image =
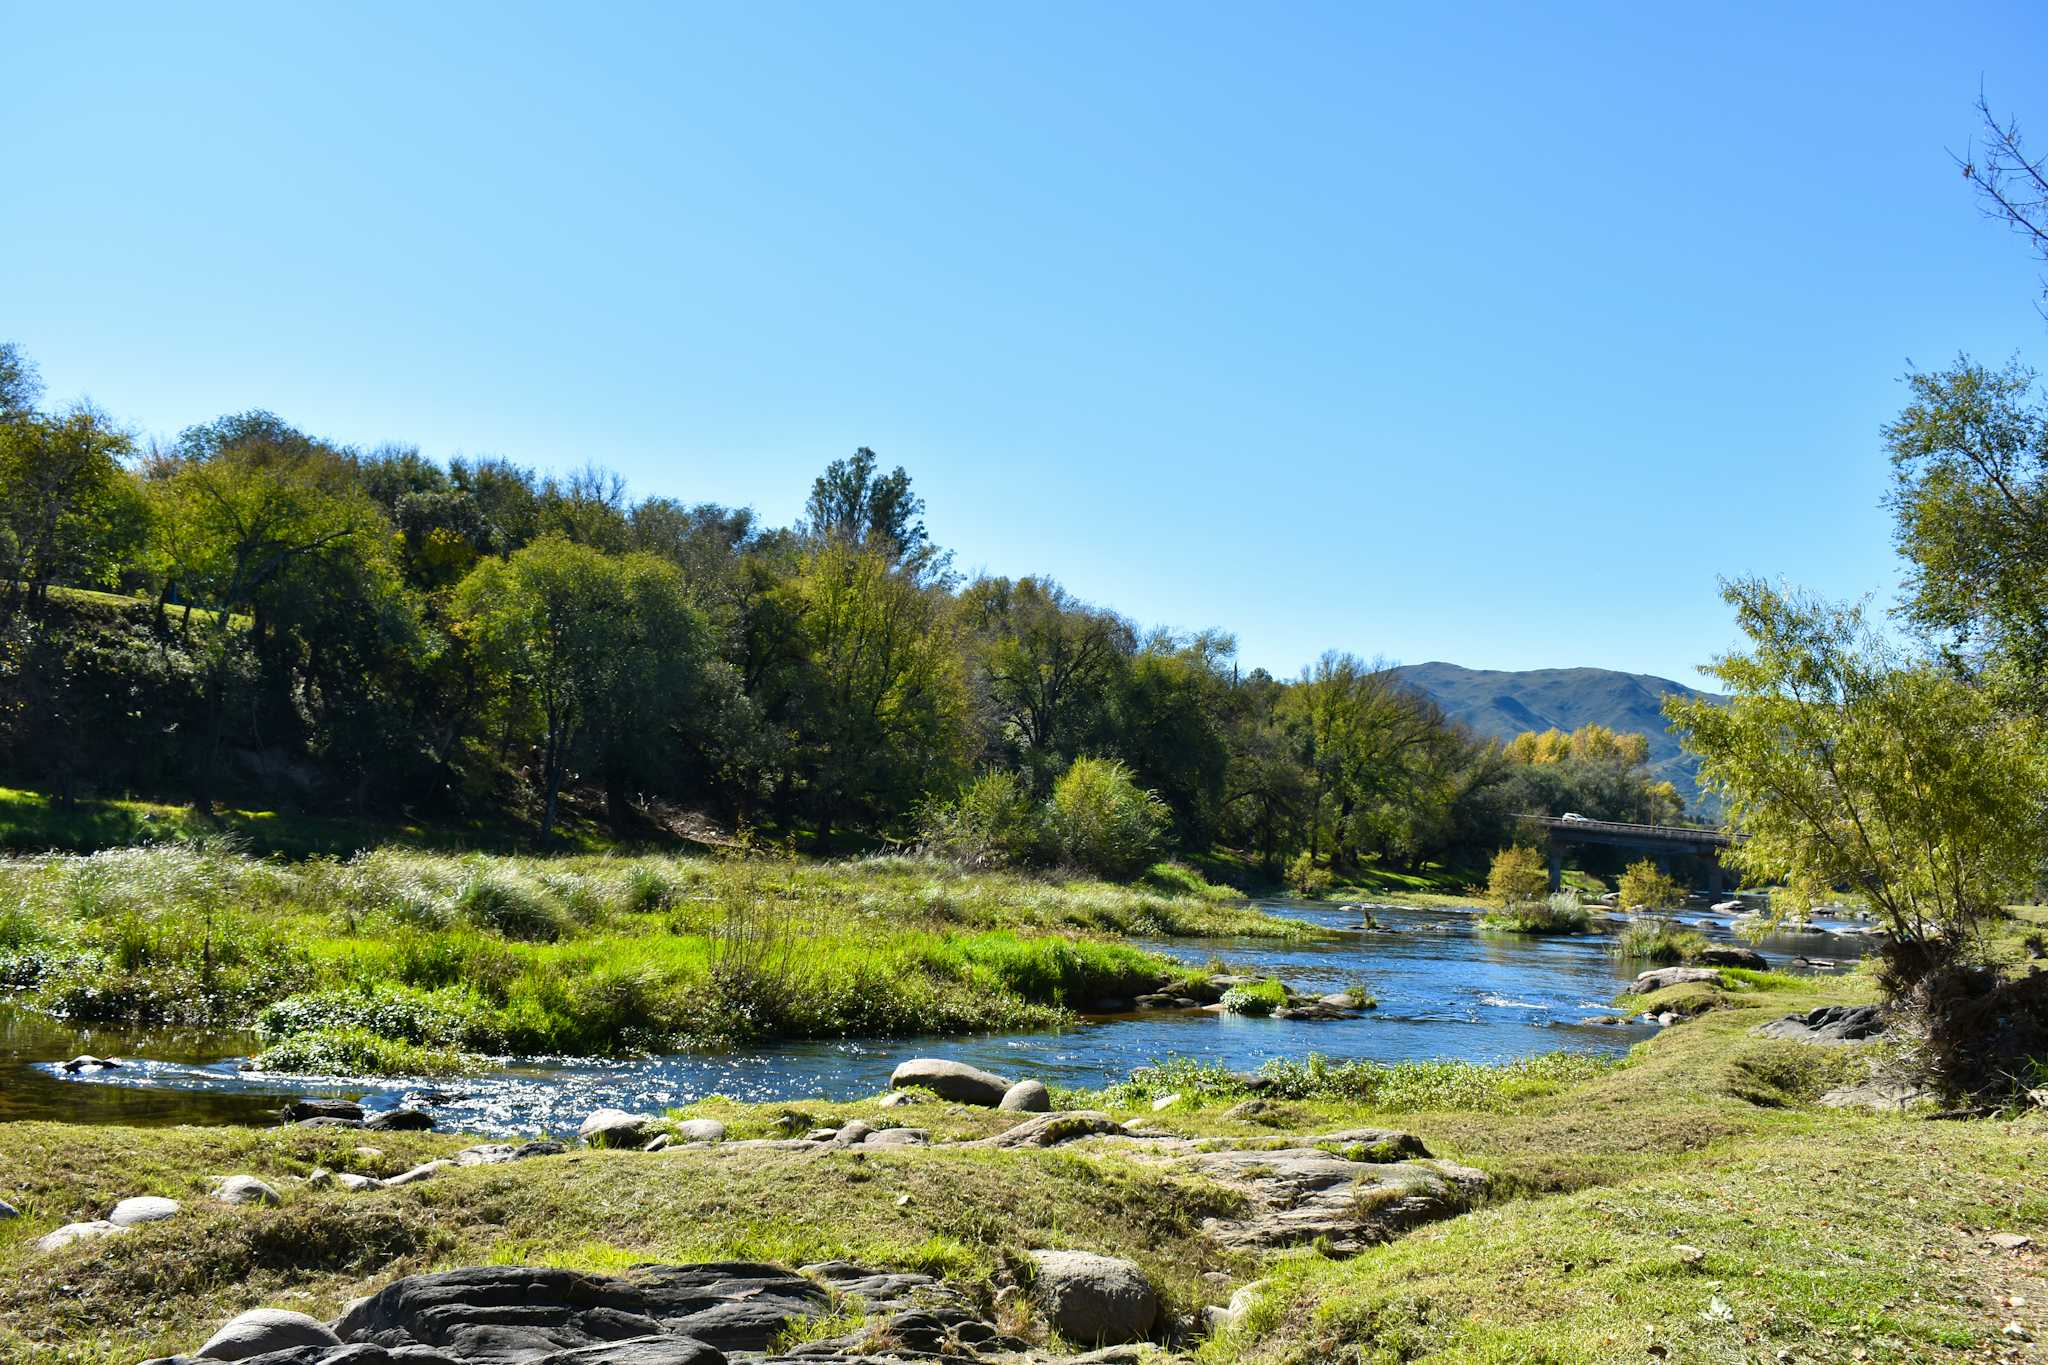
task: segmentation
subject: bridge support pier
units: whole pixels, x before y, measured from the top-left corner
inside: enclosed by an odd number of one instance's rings
[[[1555,893],[1562,889],[1563,854],[1562,848],[1554,841],[1548,845],[1548,883],[1550,892]]]

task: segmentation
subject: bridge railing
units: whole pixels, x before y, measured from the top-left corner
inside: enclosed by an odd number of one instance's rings
[[[1670,826],[1585,819],[1573,820],[1541,815],[1525,814],[1515,817],[1520,821],[1544,827],[1554,832],[1575,832],[1655,839],[1670,842],[1686,842],[1726,846],[1735,842],[1735,837],[1722,830],[1696,826]]]

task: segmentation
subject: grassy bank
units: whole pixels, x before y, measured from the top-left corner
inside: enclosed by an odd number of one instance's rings
[[[1307,933],[1169,867],[1137,887],[968,872],[908,857],[818,864],[751,859],[595,856],[542,859],[387,850],[350,859],[281,863],[184,845],[0,862],[0,982],[30,1006],[73,1020],[138,1024],[255,1025],[273,1044],[275,1069],[404,1073],[459,1068],[466,1054],[520,1052],[605,1054],[719,1039],[939,1033],[1050,1026],[1093,1000],[1152,989],[1182,969],[1120,941],[1128,936]]]
[[[1819,1108],[1821,1091],[1861,1072],[1863,1052],[1757,1040],[1750,1028],[1787,1011],[1866,997],[1866,982],[1755,977],[1726,992],[1723,1007],[1665,1031],[1621,1064],[1573,1057],[1535,1058],[1500,1068],[1458,1063],[1294,1063],[1254,1095],[1228,1073],[1180,1061],[1101,1093],[1061,1097],[1186,1134],[1267,1135],[1379,1124],[1419,1134],[1436,1154],[1491,1172],[1495,1194],[1484,1207],[1345,1260],[1305,1248],[1268,1258],[1220,1250],[1199,1232],[1202,1218],[1229,1209],[1229,1192],[1143,1163],[1112,1145],[1015,1152],[897,1149],[826,1161],[804,1152],[675,1149],[658,1156],[599,1152],[444,1174],[420,1185],[350,1196],[290,1184],[315,1165],[385,1174],[464,1145],[459,1136],[0,1125],[0,1192],[26,1215],[0,1227],[0,1357],[100,1364],[191,1346],[231,1312],[266,1302],[327,1314],[399,1273],[511,1260],[606,1270],[640,1261],[745,1256],[799,1263],[838,1256],[943,1273],[982,1295],[1030,1246],[1069,1245],[1136,1258],[1181,1313],[1258,1281],[1258,1305],[1238,1331],[1194,1348],[1204,1361],[1284,1365],[1329,1361],[1958,1361],[2005,1358],[2007,1322],[2040,1334],[2048,1284],[2038,1252],[2000,1253],[1984,1240],[1994,1230],[2048,1238],[2043,1116],[1951,1122]],[[742,1137],[863,1119],[928,1127],[936,1140],[990,1133],[1014,1117],[934,1102],[887,1110],[872,1102],[747,1105],[713,1099],[684,1112],[726,1119]],[[100,1215],[114,1198],[148,1191],[195,1201],[179,1219],[43,1258],[27,1242],[58,1221]],[[198,1200],[207,1177],[234,1170],[263,1175],[288,1191],[281,1209],[220,1209]]]

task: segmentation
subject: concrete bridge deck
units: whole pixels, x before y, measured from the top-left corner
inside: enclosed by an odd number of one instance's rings
[[[1561,884],[1563,848],[1575,845],[1601,845],[1636,850],[1651,855],[1667,872],[1669,859],[1675,855],[1690,855],[1704,860],[1709,866],[1708,891],[1725,890],[1730,878],[1719,864],[1720,851],[1737,843],[1736,837],[1723,830],[1698,826],[1671,826],[1527,814],[1516,817],[1524,826],[1543,830],[1549,851],[1550,886],[1555,891]]]

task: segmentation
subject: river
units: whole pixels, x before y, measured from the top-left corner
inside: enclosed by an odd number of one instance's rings
[[[38,1118],[87,1123],[271,1124],[283,1099],[304,1094],[350,1095],[374,1110],[419,1103],[446,1129],[501,1134],[572,1131],[589,1111],[606,1105],[649,1112],[719,1093],[747,1101],[856,1097],[881,1091],[898,1061],[933,1054],[967,1061],[1005,1075],[1090,1087],[1124,1079],[1133,1069],[1170,1056],[1188,1056],[1240,1069],[1310,1053],[1385,1061],[1443,1057],[1490,1063],[1548,1050],[1619,1053],[1654,1032],[1652,1025],[1592,1022],[1614,1013],[1612,998],[1638,967],[1611,958],[1607,934],[1540,939],[1478,933],[1468,911],[1374,907],[1375,929],[1362,929],[1359,910],[1280,901],[1263,908],[1345,931],[1334,942],[1296,943],[1265,939],[1175,940],[1144,945],[1193,964],[1219,956],[1240,972],[1278,976],[1294,987],[1326,993],[1361,984],[1378,999],[1378,1009],[1349,1021],[1297,1022],[1191,1012],[1160,1012],[1094,1017],[1065,1031],[961,1037],[766,1043],[732,1051],[679,1053],[634,1059],[514,1058],[483,1075],[433,1080],[292,1077],[241,1070],[255,1042],[239,1034],[78,1029],[0,1004],[0,1121]],[[1869,945],[1852,924],[1822,920],[1820,929],[1759,944],[1776,966],[1803,954],[1853,958]],[[68,1075],[60,1063],[80,1053],[120,1057],[124,1064],[112,1070]],[[1683,920],[1718,940],[1732,939],[1728,917],[1688,913]]]

